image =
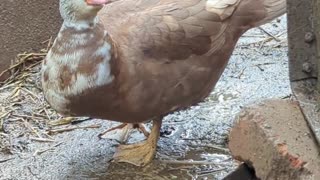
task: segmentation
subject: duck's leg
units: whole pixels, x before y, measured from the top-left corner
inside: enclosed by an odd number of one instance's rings
[[[120,129],[121,129],[121,134],[119,134],[119,139],[120,143],[126,143],[131,133],[132,129],[137,129],[141,132],[147,137],[149,136],[149,132],[146,129],[143,123],[135,124],[128,123],[124,123],[109,129],[99,134],[98,137],[101,138],[106,134],[112,131],[114,131]]]
[[[139,131],[144,134],[144,136],[148,138],[150,134],[143,123],[140,123],[136,124],[131,124],[134,126],[132,127],[139,130],[137,131]]]
[[[138,166],[143,166],[147,164],[152,161],[156,153],[156,149],[158,140],[159,138],[162,121],[162,118],[158,118],[154,120],[153,121],[153,126],[150,134],[147,140],[144,141],[136,144],[128,145],[119,145],[115,154],[114,154],[113,158],[115,162],[125,162]]]

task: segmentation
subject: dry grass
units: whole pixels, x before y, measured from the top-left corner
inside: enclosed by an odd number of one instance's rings
[[[0,136],[2,136],[0,144],[0,151],[9,151],[13,153],[12,146],[7,147],[8,143],[4,143],[6,137],[11,140],[20,137],[26,137],[30,139],[48,141],[52,140],[51,136],[48,133],[48,121],[62,118],[45,102],[41,88],[40,75],[41,63],[48,51],[51,45],[51,39],[46,42],[48,43],[47,48],[42,50],[38,53],[23,53],[18,55],[15,64],[5,71],[11,73],[11,77],[0,85]],[[10,140],[7,140],[11,144]]]
[[[14,142],[20,139],[27,139],[27,141],[33,141],[47,143],[52,143],[56,141],[50,135],[78,129],[97,128],[101,125],[78,126],[77,123],[89,120],[89,118],[80,118],[68,117],[64,118],[53,110],[45,100],[42,92],[40,74],[41,64],[51,46],[51,38],[49,40],[43,43],[48,43],[46,48],[37,53],[23,53],[18,55],[15,64],[0,74],[0,75],[10,71],[11,77],[4,82],[0,84],[0,154],[3,153],[15,154],[17,152],[22,151],[28,146],[23,144]],[[65,125],[65,127],[55,127]]]

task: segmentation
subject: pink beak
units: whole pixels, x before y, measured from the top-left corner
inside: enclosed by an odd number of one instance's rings
[[[89,5],[102,5],[107,4],[112,2],[112,0],[86,0],[86,3]]]

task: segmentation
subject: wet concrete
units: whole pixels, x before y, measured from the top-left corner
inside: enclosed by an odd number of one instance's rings
[[[268,98],[285,98],[291,95],[289,84],[288,71],[286,34],[286,20],[283,16],[280,22],[274,22],[263,27],[275,36],[280,35],[276,38],[279,42],[270,37],[258,29],[252,30],[241,39],[232,57],[228,66],[215,89],[205,101],[184,111],[174,113],[166,117],[162,127],[162,136],[158,144],[157,156],[154,162],[146,167],[139,168],[126,164],[109,163],[118,143],[112,140],[106,139],[98,140],[97,134],[116,124],[112,122],[99,120],[86,121],[79,125],[83,126],[93,124],[101,124],[102,128],[94,129],[81,129],[54,135],[55,142],[45,143],[31,142],[27,139],[19,139],[18,143],[24,143],[23,149],[12,155],[0,153],[0,180],[19,179],[150,179],[221,179],[235,168],[237,164],[228,153],[221,148],[226,148],[228,132],[233,124],[235,115],[245,106],[252,103],[256,103]],[[132,135],[130,142],[138,141],[145,138],[137,132]],[[34,153],[39,151],[48,150],[41,153]],[[4,142],[0,138],[0,145]]]

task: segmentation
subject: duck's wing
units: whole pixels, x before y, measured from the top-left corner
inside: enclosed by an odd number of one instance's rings
[[[135,56],[144,59],[151,59],[167,61],[188,59],[191,55],[209,55],[214,53],[228,41],[232,40],[237,41],[238,37],[247,29],[260,23],[266,18],[273,19],[268,16],[268,8],[272,10],[275,9],[276,12],[273,18],[284,13],[285,9],[281,9],[285,4],[285,0],[188,0],[125,0],[121,0],[103,9],[99,16],[116,42],[124,49],[135,52]]]

